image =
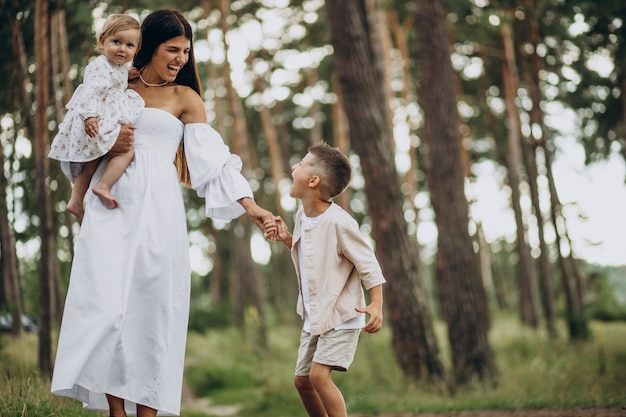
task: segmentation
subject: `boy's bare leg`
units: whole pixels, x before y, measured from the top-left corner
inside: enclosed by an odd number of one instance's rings
[[[131,150],[125,153],[115,154],[116,155],[111,154],[111,159],[97,184],[95,184],[92,190],[100,199],[106,207],[110,209],[119,207],[118,201],[111,195],[110,190],[112,186],[122,175],[134,157],[134,151]]]
[[[328,417],[322,401],[310,380],[309,376],[295,376],[294,383],[307,413],[311,417]]]
[[[76,178],[72,188],[70,199],[67,204],[66,209],[67,211],[82,220],[84,213],[84,198],[89,186],[90,182],[99,162],[99,159],[84,164],[82,169]]]
[[[309,378],[324,406],[328,417],[347,417],[347,411],[344,399],[342,394],[332,380],[331,375],[332,367],[313,362]]]
[[[143,405],[138,404],[137,407],[137,417],[156,417],[157,413],[157,410]]]
[[[109,404],[109,413],[111,417],[126,417],[126,413],[124,407],[124,399],[108,394],[105,395]]]

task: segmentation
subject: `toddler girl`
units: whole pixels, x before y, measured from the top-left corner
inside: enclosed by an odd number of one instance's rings
[[[83,83],[79,86],[66,106],[68,113],[59,127],[59,131],[52,143],[49,157],[61,161],[63,173],[74,181],[74,176],[69,168],[71,163],[79,163],[82,168],[76,177],[67,210],[82,220],[84,212],[83,201],[93,175],[101,159],[107,154],[110,160],[101,178],[92,189],[107,208],[115,208],[119,206],[118,201],[111,195],[110,188],[122,175],[134,157],[134,152],[118,153],[109,152],[117,139],[121,125],[133,123],[138,117],[144,105],[143,99],[132,89],[127,89],[128,81],[128,69],[126,64],[132,61],[139,46],[140,38],[140,23],[130,15],[114,14],[107,19],[97,37],[97,50],[103,54],[87,65],[85,70]]]

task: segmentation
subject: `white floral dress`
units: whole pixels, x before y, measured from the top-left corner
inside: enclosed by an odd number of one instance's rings
[[[144,106],[144,100],[133,90],[128,88],[128,70],[126,66],[113,64],[103,54],[86,66],[83,83],[77,89],[66,107],[68,111],[63,121],[59,126],[58,133],[53,140],[49,154],[50,158],[64,162],[73,162],[82,163],[92,161],[108,153],[117,139],[121,125],[135,122]],[[93,138],[89,137],[85,132],[84,123],[86,119],[92,117],[97,117],[99,125],[99,135]]]

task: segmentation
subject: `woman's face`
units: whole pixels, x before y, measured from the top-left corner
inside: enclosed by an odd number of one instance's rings
[[[191,48],[191,41],[182,35],[177,37],[169,39],[158,46],[150,62],[150,72],[158,77],[162,81],[166,81],[173,82],[176,78],[179,72],[188,61]],[[151,77],[152,82],[160,82],[156,77]]]

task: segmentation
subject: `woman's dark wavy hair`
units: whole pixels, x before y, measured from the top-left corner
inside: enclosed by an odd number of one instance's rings
[[[140,71],[149,64],[156,50],[160,45],[168,40],[182,35],[190,40],[190,46],[189,59],[177,75],[175,82],[180,85],[189,86],[202,96],[202,91],[196,67],[193,46],[193,32],[189,23],[180,11],[172,9],[162,9],[150,13],[143,21],[141,27],[142,44],[140,48],[137,52],[133,61],[133,66]]]
[[[140,71],[149,64],[159,46],[170,39],[183,35],[190,41],[189,59],[177,75],[175,83],[192,88],[202,97],[202,90],[195,62],[193,44],[193,32],[189,23],[179,11],[172,9],[162,9],[150,13],[142,22],[141,29],[142,43],[133,61],[133,66]],[[191,186],[190,176],[185,155],[184,141],[181,141],[174,161],[180,182],[189,187]]]

